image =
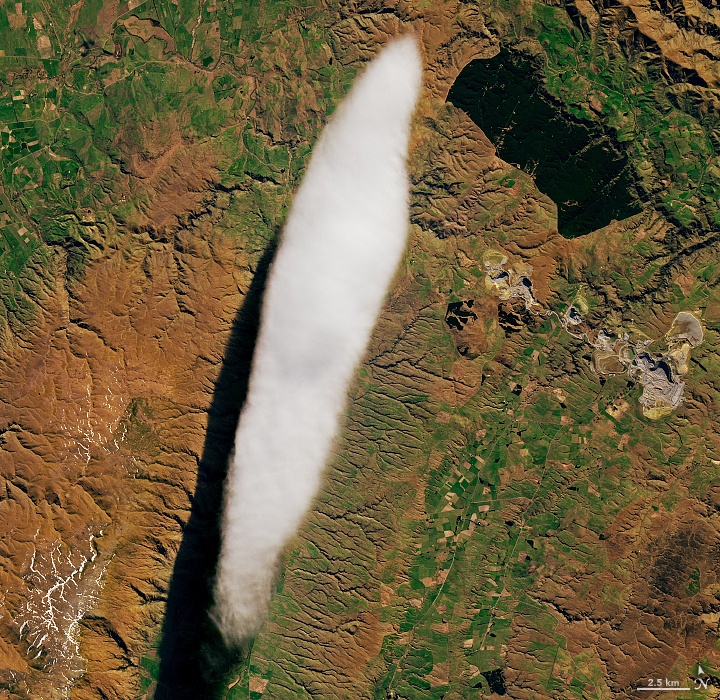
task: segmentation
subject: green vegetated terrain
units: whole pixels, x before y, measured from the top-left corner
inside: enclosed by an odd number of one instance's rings
[[[655,424],[641,416],[638,401],[642,387],[623,376],[601,379],[590,371],[590,350],[553,319],[533,319],[521,330],[507,328],[501,352],[490,362],[463,359],[442,319],[443,306],[428,305],[419,280],[429,278],[444,295],[483,298],[474,269],[452,269],[452,258],[478,259],[489,238],[447,246],[445,264],[435,270],[422,255],[434,248],[433,263],[442,255],[439,245],[418,234],[412,270],[416,278],[392,308],[393,315],[415,314],[390,348],[378,340],[358,388],[338,460],[331,469],[325,491],[289,559],[267,631],[255,641],[249,663],[230,697],[244,697],[250,688],[265,688],[269,697],[354,697],[397,698],[490,697],[492,692],[511,697],[622,698],[647,676],[660,672],[684,681],[695,658],[717,658],[718,638],[715,616],[702,614],[712,606],[717,548],[716,515],[704,520],[717,506],[717,433],[706,407],[716,392],[718,322],[707,320],[707,336],[694,363],[692,396],[679,414]],[[718,294],[699,281],[691,295],[673,291],[667,309],[716,308]],[[648,331],[654,321],[640,303],[626,303],[625,326],[631,317]],[[577,284],[554,289],[558,305]],[[590,302],[598,311],[608,307],[596,297]],[[333,669],[331,676],[320,676],[318,668]],[[378,336],[393,335],[382,325]],[[693,623],[678,622],[686,614]]]
[[[535,3],[530,14],[515,12],[513,2],[491,11],[499,23],[512,25],[511,33],[533,40],[542,46],[548,92],[563,102],[572,115],[606,124],[626,147],[635,165],[640,187],[680,226],[709,229],[718,224],[720,192],[718,182],[718,118],[715,85],[694,70],[665,58],[662,44],[659,48],[644,32],[643,19],[630,3],[613,5],[606,10],[579,2],[564,9]],[[651,7],[656,15],[646,21],[650,26],[663,21],[688,33],[677,38],[678,51],[692,55],[702,41],[703,30],[714,36],[713,19],[687,11],[678,2],[664,11],[660,4]]]
[[[0,194],[2,289],[3,315],[16,331],[30,318],[32,304],[28,265],[42,267],[50,245],[67,252],[68,275],[79,277],[86,261],[111,240],[118,228],[159,225],[178,208],[170,190],[183,186],[159,171],[176,149],[192,147],[195,151],[181,164],[201,181],[195,193],[199,206],[216,196],[207,180],[227,191],[250,178],[282,188],[295,182],[314,137],[313,121],[328,113],[353,76],[340,66],[328,66],[322,29],[298,3],[266,8],[258,3],[238,3],[228,6],[146,2],[104,7],[100,1],[76,6],[7,3],[0,20],[0,119],[3,189]],[[283,91],[282,80],[257,80],[256,76],[270,70],[280,78],[286,66],[306,78],[303,88],[313,97],[304,114],[296,114]],[[262,132],[250,116],[262,111]],[[249,206],[242,216],[258,217],[259,210]],[[217,169],[211,176],[200,167],[208,162]],[[292,57],[302,51],[301,64],[292,66]],[[254,57],[249,59],[246,47],[253,46]]]
[[[345,427],[316,506],[285,557],[267,627],[249,647],[226,659],[205,621],[209,583],[184,623],[191,632],[178,658],[161,631],[168,588],[149,576],[156,592],[141,595],[148,627],[131,639],[122,635],[121,612],[96,613],[81,635],[103,616],[108,646],[85,647],[88,663],[73,697],[94,697],[112,687],[119,697],[330,698],[625,698],[648,677],[688,678],[700,661],[710,674],[718,668],[720,433],[717,423],[720,322],[717,245],[720,216],[717,65],[711,11],[587,2],[396,3],[87,1],[76,4],[6,2],[0,12],[0,266],[0,305],[5,345],[14,344],[44,313],[38,290],[50,278],[76,298],[110,249],[132,259],[133,245],[170,246],[176,260],[218,235],[245,256],[253,273],[274,241],[319,130],[362,65],[389,36],[413,28],[424,38],[430,88],[417,118],[411,163],[412,223],[410,248],[350,399]],[[469,118],[440,99],[469,58],[495,55],[501,45],[532,56],[549,101],[602,129],[628,157],[644,213],[568,243],[557,234],[555,208],[526,174],[500,161]],[[679,310],[699,317],[705,338],[692,352],[682,408],[656,422],[643,416],[638,401],[644,387],[626,375],[600,376],[593,371],[592,347],[560,322],[581,294],[584,329],[652,338],[656,350]],[[147,465],[181,448],[150,427],[152,406],[138,395],[124,416],[125,452]],[[513,266],[525,265],[538,305],[533,311],[498,297],[487,284],[484,259],[498,249]],[[33,670],[3,674],[0,686],[18,697],[32,696],[32,683],[55,672],[37,663]],[[204,581],[212,577],[211,547],[189,560]],[[146,590],[142,580],[125,580],[110,568],[111,590]],[[152,561],[171,572],[180,535]],[[450,303],[467,310],[459,329],[446,322]],[[191,490],[183,484],[184,515],[171,522],[178,532],[187,523]],[[179,507],[161,493],[151,507],[163,513]],[[199,521],[214,537],[216,518]],[[664,12],[664,37],[654,37]],[[165,273],[148,266],[149,280]]]

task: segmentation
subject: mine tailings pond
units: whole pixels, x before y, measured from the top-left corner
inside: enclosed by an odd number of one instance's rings
[[[448,101],[468,114],[496,147],[499,157],[533,176],[539,190],[550,197],[558,206],[558,231],[567,238],[574,238],[607,225],[613,220],[622,220],[641,211],[627,159],[600,125],[573,117],[565,111],[547,94],[542,81],[542,75],[533,59],[504,49],[495,57],[488,60],[478,59],[468,64],[457,78],[448,95]]]

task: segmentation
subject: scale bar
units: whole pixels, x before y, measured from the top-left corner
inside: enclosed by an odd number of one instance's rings
[[[639,687],[634,690],[639,691],[676,691],[674,692],[683,691],[689,691],[692,689],[689,687]]]

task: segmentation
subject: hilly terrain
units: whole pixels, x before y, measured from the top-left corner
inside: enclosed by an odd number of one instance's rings
[[[720,287],[720,90],[720,13],[713,3],[696,0],[443,1],[281,2],[35,0],[5,3],[0,11],[0,484],[0,698],[246,698],[291,699],[630,698],[653,678],[693,687],[699,663],[710,678],[720,677]],[[207,619],[217,548],[222,483],[247,382],[265,278],[285,215],[319,131],[363,65],[393,35],[416,32],[424,52],[426,83],[415,121],[409,167],[412,183],[410,244],[349,399],[347,415],[321,494],[283,562],[267,626],[251,645],[229,654]],[[501,55],[528,66],[526,87],[566,123],[580,124],[624,159],[630,211],[570,238],[559,224],[559,208],[529,167],[503,159],[503,142],[448,97],[463,68]],[[716,697],[718,683],[705,693],[645,692],[651,697]]]

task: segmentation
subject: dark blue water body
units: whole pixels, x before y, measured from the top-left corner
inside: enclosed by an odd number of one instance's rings
[[[613,220],[621,220],[640,212],[641,208],[630,167],[626,157],[598,124],[582,121],[568,114],[544,90],[541,73],[531,59],[503,48],[496,57],[488,60],[475,60],[466,66],[456,80],[448,96],[448,101],[466,112],[494,144],[501,158],[533,176],[538,188],[558,205],[558,229],[565,238],[574,238],[607,225]]]

